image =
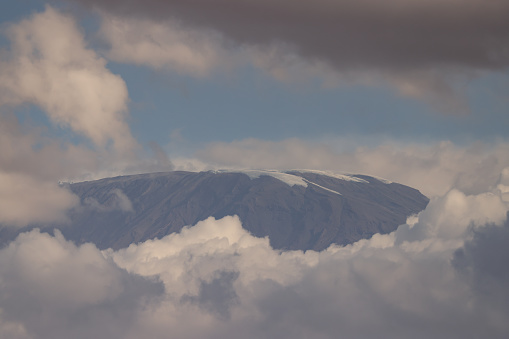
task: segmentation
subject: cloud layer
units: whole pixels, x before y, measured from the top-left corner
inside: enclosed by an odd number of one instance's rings
[[[54,237],[35,230],[28,233],[22,234],[14,241],[0,251],[0,283],[2,292],[0,298],[0,336],[7,338],[88,338],[92,336],[100,338],[124,338],[129,329],[129,324],[136,321],[137,315],[149,300],[163,293],[162,285],[156,281],[129,274],[105,258],[95,246],[88,244],[78,247],[67,241],[57,232]]]
[[[165,338],[169,336],[181,338],[333,338],[339,335],[350,338],[406,338],[411,335],[420,338],[472,338],[486,335],[492,338],[505,338],[509,332],[506,321],[509,310],[507,294],[506,241],[509,230],[506,214],[509,206],[498,194],[489,193],[468,196],[458,191],[452,191],[445,196],[432,200],[427,209],[391,234],[381,235],[344,247],[333,246],[323,252],[275,251],[270,247],[268,239],[255,238],[243,229],[238,217],[211,218],[159,240],[150,240],[118,251],[108,250],[101,252],[92,244],[77,247],[64,239],[57,231],[54,237],[35,230],[21,235],[0,253],[0,335],[15,338],[56,338],[79,337],[137,338],[142,337]]]
[[[188,25],[215,29],[240,43],[255,44],[268,44],[274,41],[284,42],[295,46],[302,54],[311,58],[323,58],[340,68],[374,67],[404,69],[417,69],[448,65],[478,69],[507,67],[509,61],[507,52],[507,16],[509,5],[506,1],[493,1],[488,4],[481,0],[417,1],[392,0],[381,3],[374,0],[348,1],[289,1],[285,0],[271,1],[217,1],[213,2],[201,0],[191,2],[178,0],[168,1],[157,0],[124,2],[116,0],[101,1],[91,0],[77,0],[81,3],[102,8],[114,13],[139,17],[149,17],[157,20],[176,19]]]
[[[70,0],[99,10],[118,19],[124,33],[112,32],[110,19],[105,21],[104,35],[113,47],[110,55],[117,60],[158,67],[165,64],[178,70],[196,72],[213,65],[219,65],[218,52],[229,57],[222,64],[231,62],[232,55],[243,58],[280,78],[286,79],[294,73],[318,76],[330,81],[332,72],[336,82],[388,85],[395,87],[401,94],[430,100],[445,112],[467,112],[462,88],[469,79],[491,71],[504,70],[509,66],[508,36],[509,2],[502,0],[486,2],[481,0],[417,1],[390,0],[382,2],[374,0],[311,1],[305,0],[251,1],[164,1],[158,0],[125,2],[116,0],[101,1],[93,0]],[[122,36],[130,31],[137,31],[128,39]],[[134,42],[131,46],[126,41]]]
[[[495,188],[507,175],[502,174],[505,168],[509,168],[509,144],[502,142],[491,144],[477,143],[465,146],[458,146],[446,141],[430,144],[400,144],[393,142],[386,142],[374,147],[341,147],[356,143],[348,138],[323,142],[311,142],[295,138],[281,141],[268,141],[256,139],[248,139],[226,143],[221,142],[211,143],[196,153],[198,168],[263,168],[286,169],[313,169],[372,175],[378,176],[419,189],[422,193],[430,197],[443,195],[453,188],[457,188],[469,194],[479,194],[490,188]],[[186,161],[176,161],[177,167]]]

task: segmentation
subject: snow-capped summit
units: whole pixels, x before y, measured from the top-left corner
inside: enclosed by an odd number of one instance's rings
[[[36,225],[44,229],[60,228],[65,237],[78,243],[92,242],[101,248],[117,248],[126,247],[132,243],[163,236],[178,231],[186,225],[192,225],[211,216],[219,218],[229,215],[238,215],[244,227],[254,235],[261,237],[268,236],[273,247],[281,249],[321,250],[333,244],[348,244],[375,234],[391,232],[406,221],[407,217],[420,211],[427,205],[428,199],[415,189],[370,176],[331,173],[311,170],[221,170],[204,172],[173,172],[132,175],[71,184],[70,189],[81,198],[81,206],[70,213],[71,225]]]

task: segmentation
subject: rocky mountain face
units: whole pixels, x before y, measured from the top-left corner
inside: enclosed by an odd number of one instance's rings
[[[403,185],[361,175],[345,176],[313,171],[297,171],[191,172],[176,171],[172,172],[134,175],[70,184],[70,189],[81,198],[81,206],[70,212],[71,225],[38,225],[43,229],[59,228],[65,237],[79,243],[92,242],[102,249],[110,247],[116,249],[153,238],[159,238],[180,230],[183,226],[192,225],[211,216],[219,218],[229,215],[238,215],[244,227],[254,235],[260,237],[268,236],[273,247],[280,249],[322,250],[333,243],[348,244],[377,233],[389,233],[405,222],[407,217],[424,209],[429,200],[417,190]]]

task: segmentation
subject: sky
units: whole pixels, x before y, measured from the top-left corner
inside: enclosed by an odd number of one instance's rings
[[[116,251],[100,251],[92,244],[77,246],[60,236],[31,231],[0,249],[0,338],[126,338],[151,337],[204,338],[253,337],[331,338],[342,332],[346,338],[406,338],[420,332],[423,338],[508,337],[509,293],[507,286],[509,183],[508,97],[509,79],[509,1],[505,0],[270,0],[166,0],[22,0],[0,4],[0,224],[16,228],[39,222],[66,223],[66,212],[80,205],[79,199],[59,183],[135,173],[175,170],[242,169],[313,169],[378,176],[417,188],[432,200],[427,209],[391,234],[320,252],[277,252],[266,241],[247,234],[236,217],[206,221],[179,234]]]

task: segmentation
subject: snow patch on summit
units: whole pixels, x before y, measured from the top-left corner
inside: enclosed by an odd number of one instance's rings
[[[388,184],[392,184],[393,182],[383,178],[371,175],[371,177],[383,183]]]
[[[369,183],[369,181],[350,175],[346,174],[341,174],[329,171],[314,170],[304,169],[295,169],[297,170],[292,170],[287,172],[311,173],[317,174],[330,177],[336,178],[341,180],[354,182],[365,183]],[[377,178],[377,179],[381,181],[381,180]]]
[[[300,186],[307,187],[308,185],[304,178],[299,176],[286,173],[274,170],[217,170],[213,173],[241,173],[246,174],[249,178],[254,179],[258,178],[262,176],[270,176],[275,178],[291,186],[295,186],[296,185]]]
[[[369,183],[369,181],[352,175],[336,173],[335,172],[327,171],[303,169],[298,169],[285,171],[271,170],[254,170],[250,169],[238,170],[229,170],[226,169],[222,170],[214,170],[213,173],[241,173],[246,174],[249,178],[254,179],[264,176],[271,176],[291,186],[299,185],[300,186],[307,187],[308,183],[340,195],[341,193],[319,185],[300,176],[296,173],[311,173],[326,176],[345,181],[361,183]],[[390,181],[376,177],[373,178],[387,184],[391,183]]]
[[[342,195],[342,194],[336,191],[325,187],[317,184],[306,179],[304,179],[306,182],[316,186],[325,190],[331,192],[335,194]]]

